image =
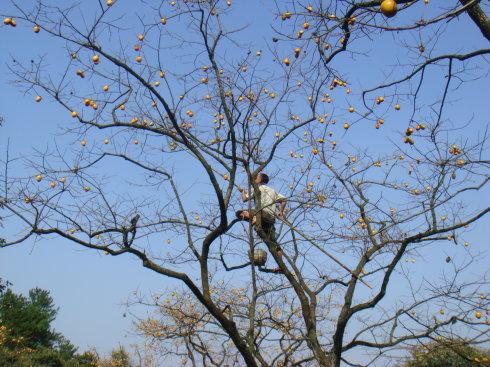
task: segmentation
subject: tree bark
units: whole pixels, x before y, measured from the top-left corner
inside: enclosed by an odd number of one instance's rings
[[[476,24],[485,38],[490,42],[490,20],[480,6],[478,1],[473,4],[474,5],[470,5],[466,11],[475,24]],[[474,0],[460,0],[462,5],[467,5]]]

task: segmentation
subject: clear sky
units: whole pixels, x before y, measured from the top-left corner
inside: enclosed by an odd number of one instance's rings
[[[122,304],[136,290],[143,293],[160,291],[169,287],[169,280],[142,268],[138,261],[128,256],[113,258],[80,248],[56,237],[37,241],[31,239],[22,244],[0,250],[0,277],[13,283],[13,289],[18,292],[27,292],[29,288],[38,287],[50,290],[60,310],[55,327],[83,350],[93,345],[104,354],[120,343],[126,345],[139,339],[134,336],[130,317],[123,317],[125,310]],[[32,93],[22,94],[11,81],[15,78],[8,71],[7,65],[17,58],[24,61],[45,55],[54,69],[65,62],[61,43],[50,40],[48,36],[42,33],[35,35],[28,26],[20,24],[16,29],[0,25],[0,42],[2,49],[0,56],[0,113],[6,121],[0,132],[0,157],[5,151],[9,141],[11,157],[31,157],[35,150],[42,151],[53,144],[54,139],[66,146],[73,142],[67,136],[55,137],[60,131],[59,127],[69,119],[65,111],[48,99],[41,104],[35,104]],[[358,47],[365,53],[351,58],[346,56],[339,58],[335,66],[343,70],[360,84],[367,87],[382,79],[389,65],[408,57],[406,50],[400,48],[395,34],[381,36],[377,39],[358,41]],[[273,34],[269,24],[273,19],[275,8],[271,1],[246,0],[234,0],[235,16],[231,21],[237,25],[250,25],[238,37],[241,42],[253,45],[253,49],[267,50],[267,45]],[[483,124],[488,124],[490,88],[489,78],[473,82],[470,87],[464,87],[454,92],[448,111],[453,121],[467,121],[473,117]],[[461,51],[489,46],[474,25],[469,21],[466,15],[462,15],[449,26],[446,35],[440,39],[439,49],[457,50]],[[383,137],[360,129],[349,134],[349,143],[374,150],[381,149],[386,143]],[[487,218],[467,237],[474,245],[475,251],[484,253],[483,258],[487,258],[488,234],[485,228],[490,222]],[[115,11],[126,15],[129,20],[135,20],[137,12],[141,17],[140,9],[132,1],[120,0]],[[11,174],[21,176],[32,174],[22,160],[17,160]],[[439,93],[443,84],[435,73],[427,76],[429,83],[434,82],[434,90],[428,92]],[[12,8],[8,1],[0,1],[0,14],[11,14]],[[96,0],[82,0],[83,5],[89,13]],[[0,237],[3,230],[9,233],[16,233],[17,228],[0,228]],[[430,260],[417,266],[428,267],[435,266]],[[175,60],[168,59],[169,68],[176,67]],[[190,179],[198,179],[198,173],[192,173]],[[31,0],[22,0],[21,4],[30,4]],[[488,68],[488,64],[480,63],[480,68]],[[122,167],[116,165],[113,169],[117,172]],[[420,13],[431,10],[419,9]],[[131,33],[135,34],[139,31],[135,29]],[[188,163],[181,161],[182,167]],[[366,143],[366,134],[370,134]]]

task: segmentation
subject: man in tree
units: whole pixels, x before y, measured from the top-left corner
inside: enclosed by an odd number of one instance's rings
[[[479,265],[481,244],[470,245],[465,234],[490,213],[486,196],[489,185],[488,138],[482,95],[490,37],[480,35],[487,18],[479,2],[405,0],[389,1],[297,1],[247,2],[247,7],[226,0],[162,2],[161,10],[150,4],[131,7],[116,1],[98,2],[100,6],[58,6],[56,1],[11,1],[1,7],[5,31],[15,49],[15,32],[30,32],[34,44],[46,49],[61,43],[64,49],[44,55],[17,54],[9,64],[16,85],[35,101],[56,101],[71,121],[63,142],[80,141],[64,149],[40,149],[25,158],[27,170],[16,171],[16,159],[0,158],[1,214],[15,235],[0,244],[1,249],[42,237],[60,239],[113,257],[133,255],[141,266],[177,283],[160,328],[148,321],[148,338],[163,345],[167,365],[174,365],[176,357],[189,365],[305,366],[388,365],[394,349],[442,335],[459,333],[475,344],[485,342],[489,331],[482,314],[490,299],[477,294],[489,281]],[[245,248],[255,251],[256,239],[228,220],[238,174],[252,179],[255,205],[250,201],[238,217],[256,228],[283,275],[274,279],[267,273],[242,264]],[[255,177],[264,168],[278,171],[277,179],[286,186],[290,210],[281,243],[292,251],[282,259],[277,244],[264,232],[266,210]],[[262,39],[271,28],[276,30],[270,43]],[[21,133],[17,147],[30,140]],[[27,132],[29,119],[17,121]],[[168,238],[164,251],[157,239]],[[444,305],[444,315],[431,313]],[[131,185],[120,184],[131,176]],[[443,259],[451,255],[450,267]]]
[[[275,227],[274,227],[277,205],[275,204],[279,203],[279,208],[277,215],[279,218],[283,218],[286,205],[286,198],[267,185],[269,182],[269,176],[266,174],[261,172],[256,177],[255,182],[258,186],[260,193],[260,203],[250,212],[247,210],[239,210],[236,214],[239,219],[247,220],[251,220],[254,225],[256,222],[256,215],[260,213],[261,217],[261,226],[267,236],[271,239],[275,241],[276,239]],[[238,189],[241,193],[241,198],[243,202],[248,202],[253,196],[255,200],[253,187],[250,195],[245,189],[238,187]]]

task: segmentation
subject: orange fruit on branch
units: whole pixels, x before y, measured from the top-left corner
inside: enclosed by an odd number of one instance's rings
[[[409,143],[407,144],[413,145],[414,143],[413,138],[412,140],[409,136],[405,136],[404,141],[404,143]]]
[[[5,25],[9,25],[13,27],[15,27],[17,24],[15,20],[12,18],[8,17],[6,18],[5,18],[3,22],[4,22]]]
[[[381,12],[387,17],[393,17],[397,12],[397,4],[395,0],[383,0],[381,3],[380,8]]]

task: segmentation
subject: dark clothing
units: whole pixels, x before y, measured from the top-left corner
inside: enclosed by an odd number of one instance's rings
[[[262,222],[262,228],[268,238],[269,238],[273,241],[276,241],[275,222],[275,218],[265,211],[260,211]],[[259,213],[255,208],[252,209],[251,218],[244,218],[244,211],[248,214],[248,210],[240,210],[236,212],[236,218],[244,220],[251,219]]]

